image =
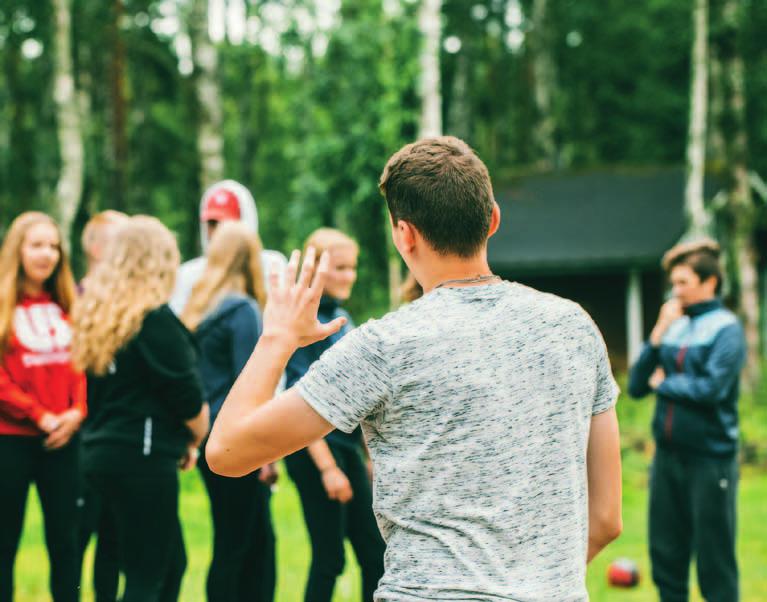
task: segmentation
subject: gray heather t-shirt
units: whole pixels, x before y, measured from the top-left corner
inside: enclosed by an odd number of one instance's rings
[[[510,282],[490,285],[439,289],[381,319],[371,321],[347,335],[323,355],[296,386],[303,398],[332,425],[349,433],[361,422],[375,467],[374,511],[386,543],[385,574],[375,595],[376,601],[469,600],[473,601],[568,602],[588,600],[585,584],[588,524],[586,454],[591,416],[613,407],[618,392],[601,335],[588,315],[575,303]]]

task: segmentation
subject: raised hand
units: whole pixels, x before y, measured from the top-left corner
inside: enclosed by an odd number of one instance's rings
[[[653,329],[650,337],[653,345],[659,345],[663,336],[673,322],[683,316],[683,309],[680,300],[673,298],[664,303],[661,308],[659,314],[656,324]]]
[[[297,277],[300,258],[300,252],[296,250],[292,253],[285,272],[285,276],[282,280],[276,270],[269,271],[270,291],[264,312],[264,327],[262,337],[280,340],[298,347],[303,347],[325,338],[338,331],[345,324],[346,319],[341,317],[324,324],[318,320],[317,313],[329,267],[329,253],[323,253],[318,263],[316,261],[316,250],[310,246],[305,255],[300,273]]]

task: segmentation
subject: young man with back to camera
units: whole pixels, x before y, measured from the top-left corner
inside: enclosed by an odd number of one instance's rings
[[[316,267],[314,249],[308,249],[298,280],[299,252],[293,252],[283,284],[274,277],[261,340],[222,409],[207,446],[210,467],[221,474],[236,476],[305,446],[337,428],[350,433],[361,422],[374,464],[374,510],[387,546],[385,571],[374,600],[533,600],[586,601],[586,562],[618,534],[621,527],[619,430],[614,405],[618,392],[600,334],[588,315],[576,304],[496,277],[487,264],[487,239],[497,230],[500,218],[486,167],[467,145],[454,137],[423,139],[400,150],[388,161],[379,184],[389,207],[394,244],[426,293],[422,298],[379,320],[372,320],[347,335],[320,358],[294,387],[272,399],[275,384],[294,350],[330,335],[344,325],[343,317],[322,325],[316,315],[329,263],[325,254]]]
[[[708,239],[678,245],[667,252],[662,263],[672,285],[672,298],[664,304],[648,341],[630,372],[629,393],[638,399],[655,390],[657,401],[653,421],[653,433],[656,444],[650,482],[649,527],[650,550],[653,578],[663,602],[688,602],[689,564],[696,557],[698,580],[703,597],[709,602],[733,602],[738,600],[738,571],[735,552],[736,516],[739,376],[745,361],[746,349],[742,327],[735,315],[724,307],[720,297],[722,278],[718,244]]]

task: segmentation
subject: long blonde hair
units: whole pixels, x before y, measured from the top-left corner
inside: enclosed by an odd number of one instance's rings
[[[0,249],[0,355],[5,354],[12,331],[14,311],[20,298],[24,276],[24,272],[21,260],[21,251],[27,232],[33,227],[40,224],[48,224],[56,228],[59,236],[59,260],[52,274],[44,284],[44,290],[50,294],[52,298],[67,314],[70,310],[75,296],[75,285],[67,255],[62,243],[61,232],[55,221],[44,213],[31,211],[22,213],[13,220]]]
[[[137,334],[147,313],[167,302],[173,290],[180,257],[176,241],[172,233],[156,218],[140,215],[128,219],[121,223],[108,245],[103,258],[89,279],[87,288],[75,304],[73,315],[74,335],[72,349],[75,366],[98,375],[104,374],[118,350]]]
[[[257,235],[244,223],[235,221],[227,221],[220,224],[212,237],[208,251],[206,268],[200,279],[193,289],[189,300],[181,316],[182,321],[190,331],[196,330],[206,314],[213,309],[225,294],[234,291],[240,292],[255,298],[260,307],[264,307],[266,300],[266,292],[261,258],[262,252],[262,245]]]

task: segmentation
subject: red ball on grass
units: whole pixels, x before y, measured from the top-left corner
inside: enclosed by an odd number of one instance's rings
[[[621,558],[614,561],[609,565],[607,575],[609,585],[615,587],[631,588],[637,586],[640,580],[639,570],[635,562],[626,558]]]

